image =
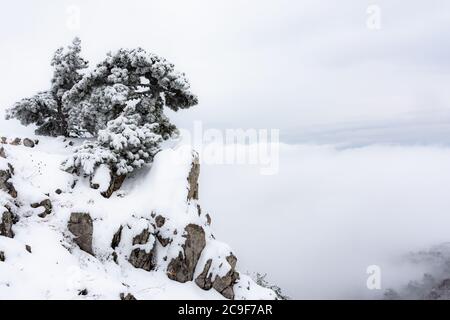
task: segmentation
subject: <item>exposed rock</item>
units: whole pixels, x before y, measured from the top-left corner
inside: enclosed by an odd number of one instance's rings
[[[74,240],[76,244],[80,247],[80,249],[92,255],[94,255],[92,247],[93,223],[92,219],[88,213],[75,212],[71,214],[70,219],[68,223],[68,228],[71,233],[75,236]]]
[[[231,255],[226,258],[231,267],[229,271],[225,276],[221,277],[217,276],[213,283],[213,288],[217,291],[221,293],[224,297],[230,299],[234,299],[234,294],[233,287],[239,278],[239,273],[234,270],[236,265],[237,259],[234,255]]]
[[[121,236],[123,228],[123,226],[120,226],[119,230],[113,235],[113,240],[112,238],[111,245],[112,249],[115,249],[119,244],[121,240]]]
[[[230,256],[226,257],[227,262],[229,263],[232,269],[235,269],[236,267],[237,262],[237,258],[232,254]]]
[[[6,153],[4,147],[0,147],[0,157],[7,159],[5,158],[7,158]]]
[[[4,236],[6,237],[13,238],[14,236],[14,232],[12,231],[12,227],[15,222],[15,218],[13,213],[8,210],[7,210],[2,213],[2,214],[0,222],[0,236]]]
[[[156,249],[156,243],[155,240],[153,246],[150,252],[146,252],[146,250],[138,248],[134,249],[130,254],[129,261],[134,267],[143,269],[147,271],[153,270],[155,266],[154,258]],[[148,229],[144,229],[140,234],[134,237],[133,241],[133,245],[144,245],[148,243],[151,235]]]
[[[190,172],[187,179],[189,184],[188,190],[188,194],[187,199],[188,201],[194,199],[194,200],[198,200],[199,196],[198,194],[199,188],[198,180],[200,172],[200,165],[198,155],[195,155],[192,164]]]
[[[212,220],[209,214],[206,214],[207,224],[210,225],[211,225]]]
[[[21,144],[22,140],[19,138],[15,138],[11,143],[10,141],[10,145],[12,145],[17,146]]]
[[[237,259],[234,255],[229,255],[226,259],[230,265],[230,269],[225,276],[222,277],[216,276],[214,280],[212,280],[212,275],[210,272],[210,268],[212,263],[212,259],[208,260],[202,272],[195,280],[196,284],[201,288],[205,290],[209,290],[213,288],[220,293],[226,298],[230,299],[234,299],[234,292],[233,288],[234,284],[238,281],[239,277],[239,273],[235,271]]]
[[[157,228],[159,228],[163,227],[166,221],[165,217],[164,217],[161,215],[155,216],[157,215],[153,212],[152,211],[151,215],[155,220],[155,224]],[[156,237],[157,239],[163,247],[166,247],[172,240],[173,239],[163,237],[160,232],[159,230],[156,234]]]
[[[23,144],[25,147],[34,148],[35,146],[35,142],[32,140],[28,138],[26,138],[23,140]]]
[[[160,233],[157,233],[156,237],[163,247],[166,247],[170,242],[171,244],[172,239],[168,238],[164,238]]]
[[[32,250],[30,245],[26,245],[25,248],[27,252],[32,253]]]
[[[161,228],[165,223],[165,218],[163,216],[159,215],[155,218],[156,227],[157,226],[159,228]]]
[[[239,278],[239,274],[237,272],[233,274],[237,276],[237,279],[231,278],[233,280],[230,280],[230,284],[226,283],[224,286],[224,289],[221,291],[219,291],[221,287],[216,287],[215,284],[219,282],[215,281],[213,287],[222,294],[225,298],[232,300],[234,300],[234,294],[233,287],[236,282]]]
[[[131,293],[127,293],[125,296],[125,293],[120,293],[120,299],[126,301],[137,300]]]
[[[90,187],[95,190],[98,190],[100,187],[101,186],[97,183],[93,183],[91,180],[90,183]]]
[[[110,185],[106,191],[101,193],[103,197],[108,198],[110,198],[113,193],[118,190],[119,190],[123,183],[126,177],[125,175],[119,175],[119,176],[112,173],[111,176],[111,178]]]
[[[5,260],[5,255],[3,251],[0,251],[0,262],[4,262]]]
[[[52,213],[52,211],[53,207],[51,202],[50,199],[46,199],[38,203],[31,204],[31,207],[34,208],[42,207],[44,208],[44,212],[40,213],[38,216],[42,218],[43,218]]]
[[[112,254],[113,261],[117,264],[118,264],[118,256],[116,252],[114,251]]]
[[[62,190],[61,189],[57,189],[56,188],[55,193],[59,195],[62,194]]]
[[[195,279],[195,283],[201,288],[205,290],[209,290],[213,287],[212,280],[212,274],[208,272],[210,268],[212,263],[212,259],[209,259],[206,263],[204,268],[201,274]]]
[[[144,229],[142,232],[134,237],[133,240],[132,244],[135,245],[142,245],[147,243],[150,238],[150,233],[148,229]]]
[[[14,198],[18,197],[17,196],[17,192],[12,183],[8,181],[12,178],[12,175],[14,170],[11,165],[9,170],[0,170],[0,190],[2,190],[6,192]]]
[[[3,137],[3,135],[0,139],[0,143],[3,144],[7,144],[7,137]]]
[[[78,294],[79,295],[83,295],[84,296],[88,295],[88,291],[85,287],[85,289],[80,290]]]
[[[168,267],[167,272],[169,278],[182,283],[193,280],[194,272],[201,254],[206,244],[205,233],[202,227],[194,224],[188,224],[185,229],[185,234],[186,240],[182,247],[183,247],[184,254],[180,251],[177,258],[173,258]]]

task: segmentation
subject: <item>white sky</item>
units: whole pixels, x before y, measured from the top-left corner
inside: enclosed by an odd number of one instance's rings
[[[409,124],[445,122],[449,120],[450,47],[447,42],[450,32],[450,3],[445,0],[418,1],[382,0],[377,1],[349,0],[337,2],[330,0],[313,1],[219,0],[181,0],[81,1],[20,0],[3,4],[0,13],[0,53],[1,87],[0,104],[3,108],[23,97],[48,87],[51,73],[50,58],[55,48],[69,43],[76,34],[82,38],[85,56],[94,64],[104,57],[106,52],[121,47],[141,47],[164,56],[176,64],[179,70],[186,73],[200,99],[200,106],[171,116],[180,126],[190,127],[193,120],[203,120],[205,127],[232,128],[279,128],[283,138],[293,141],[313,139],[308,130],[315,128],[325,130],[357,124],[361,126],[387,123],[394,127],[405,122]],[[373,3],[381,8],[381,30],[375,31],[366,27],[367,9]],[[74,30],[67,27],[69,16],[68,8],[73,5],[80,8],[80,29]]]

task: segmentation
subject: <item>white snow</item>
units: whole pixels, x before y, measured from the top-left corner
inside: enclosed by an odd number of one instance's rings
[[[96,169],[96,170],[94,175],[92,179],[92,183],[94,184],[98,184],[99,188],[98,187],[99,192],[105,192],[108,188],[110,184],[111,178],[111,174],[110,170],[106,165],[102,164]]]
[[[0,158],[0,170],[8,170],[8,164],[7,160],[1,157]]]
[[[196,201],[187,201],[188,185],[187,176],[191,168],[193,153],[185,148],[167,148],[156,155],[153,165],[138,170],[128,177],[121,189],[108,200],[99,194],[108,187],[110,178],[108,169],[100,167],[91,181],[100,185],[99,190],[92,189],[88,178],[76,177],[61,170],[59,165],[74,150],[61,138],[38,137],[41,142],[34,148],[6,145],[8,160],[0,158],[0,166],[7,168],[8,161],[14,166],[15,174],[11,180],[18,192],[17,202],[20,206],[17,212],[21,220],[12,227],[16,237],[12,239],[0,236],[0,250],[6,255],[6,262],[0,262],[0,299],[118,299],[120,293],[131,293],[138,299],[224,299],[215,289],[204,291],[193,282],[181,284],[168,278],[165,271],[172,258],[177,256],[184,242],[183,231],[186,224],[193,223],[204,227],[208,244],[201,259],[200,263],[210,256],[217,258],[211,271],[218,275],[224,275],[230,268],[224,257],[232,252],[229,247],[213,239],[211,228],[207,224],[205,214],[199,215]],[[133,267],[127,260],[132,250],[138,248],[149,252],[155,240],[143,245],[132,245],[132,239],[144,229],[154,230],[149,222],[150,216],[162,214],[166,219],[160,235],[172,237],[173,243],[165,248],[158,243],[157,270],[149,272]],[[81,250],[73,241],[73,235],[66,229],[71,212],[88,212],[93,220],[93,249],[95,257]],[[275,298],[273,291],[257,287],[251,280],[251,288],[241,282],[235,285],[237,292],[236,297]],[[51,199],[54,211],[43,219],[37,216],[43,209],[29,207],[33,203],[37,203],[45,199]],[[122,225],[122,240],[116,250],[118,254],[118,265],[112,260],[111,239]],[[0,190],[0,205],[11,200],[9,195]],[[86,288],[88,295],[78,295]],[[28,244],[31,248],[31,254],[25,249]],[[177,234],[173,235],[173,230],[178,230]]]

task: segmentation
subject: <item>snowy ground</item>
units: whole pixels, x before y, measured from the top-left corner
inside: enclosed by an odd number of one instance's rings
[[[121,293],[131,293],[138,299],[224,299],[216,290],[204,291],[191,281],[182,284],[169,279],[166,273],[168,263],[177,256],[184,241],[183,230],[187,224],[192,223],[202,227],[206,236],[206,247],[201,253],[194,279],[202,272],[207,260],[212,259],[210,271],[214,280],[216,275],[223,277],[230,270],[226,258],[233,251],[230,247],[214,238],[208,225],[206,216],[198,211],[197,201],[187,201],[188,183],[187,179],[192,163],[192,152],[187,153],[178,148],[166,148],[156,156],[151,168],[147,167],[128,177],[120,191],[109,199],[102,198],[99,190],[90,189],[89,180],[79,178],[60,170],[61,162],[73,151],[68,142],[61,138],[39,137],[39,144],[33,148],[23,146],[3,145],[8,159],[0,158],[0,168],[7,169],[9,163],[13,165],[15,173],[10,181],[18,192],[16,213],[21,219],[13,226],[14,238],[0,237],[0,249],[6,257],[6,261],[0,263],[0,299],[118,299]],[[69,217],[72,212],[88,213],[93,221],[92,249],[95,257],[83,251],[74,243],[73,236],[67,229]],[[272,299],[276,296],[272,291],[258,286],[246,275],[242,274],[238,283],[234,285],[235,299]],[[172,240],[168,246],[162,246],[154,237],[144,245],[134,244],[133,238],[146,229],[156,233],[151,223],[153,215],[162,214],[166,221],[159,231],[162,237]],[[150,252],[156,241],[155,270],[148,272],[134,267],[128,262],[131,251],[137,248]],[[32,205],[45,199],[49,199],[53,206],[53,212],[44,218],[37,215],[43,212],[42,207],[32,209]],[[0,128],[0,135],[12,137],[21,136],[6,124]],[[120,244],[113,250],[111,242],[119,227],[123,226]],[[11,198],[0,189],[0,201]],[[34,139],[33,134],[22,129],[21,133]],[[96,177],[102,186],[102,177]],[[115,263],[113,251],[118,255]]]

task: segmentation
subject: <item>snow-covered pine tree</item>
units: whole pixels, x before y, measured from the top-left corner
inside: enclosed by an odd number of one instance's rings
[[[99,64],[95,69],[86,75],[69,90],[64,96],[64,105],[68,118],[70,135],[81,137],[88,136],[96,136],[98,131],[106,128],[108,121],[115,119],[126,111],[127,115],[136,114],[140,115],[138,126],[147,123],[158,123],[159,132],[165,140],[176,131],[176,127],[171,124],[163,112],[164,105],[175,111],[193,106],[198,103],[197,97],[189,91],[190,86],[184,74],[175,71],[174,65],[163,58],[147,52],[141,48],[135,49],[121,49],[114,53],[109,53],[106,59]]]
[[[177,133],[177,129],[164,114],[164,106],[176,111],[194,106],[198,101],[197,97],[189,91],[190,87],[185,75],[174,70],[174,65],[162,58],[140,48],[131,50],[121,49],[114,53],[109,53],[106,59],[96,66],[94,70],[87,74],[65,94],[63,100],[68,116],[69,131],[73,136],[80,137],[98,136],[97,142],[87,142],[76,150],[73,155],[62,165],[65,171],[92,176],[97,168],[104,164],[108,165],[113,177],[123,177],[145,164],[152,162],[154,156],[159,150],[160,143]]]
[[[77,37],[67,49],[61,48],[55,52],[51,65],[55,67],[50,90],[39,93],[32,97],[21,100],[8,110],[6,118],[18,118],[24,125],[37,124],[37,134],[56,136],[61,135],[80,138],[97,137],[97,141],[90,141],[77,148],[72,156],[63,163],[63,170],[82,175],[92,176],[100,165],[104,164],[108,166],[113,176],[123,177],[143,165],[152,161],[154,156],[159,150],[160,143],[177,133],[177,129],[164,114],[165,106],[175,111],[188,108],[197,104],[199,99],[190,91],[190,85],[184,74],[176,71],[173,64],[164,59],[141,48],[133,49],[121,49],[114,53],[109,53],[106,58],[91,71],[82,75],[81,70],[87,68],[88,64],[81,56],[81,41]]]
[[[42,135],[57,136],[61,135],[68,136],[67,123],[67,116],[64,112],[62,98],[65,92],[71,88],[82,78],[81,70],[88,67],[88,62],[80,56],[81,50],[81,42],[79,38],[75,38],[72,43],[66,48],[59,48],[54,54],[51,65],[54,69],[53,77],[51,81],[51,86],[50,90],[38,93],[30,98],[25,98],[16,103],[8,110],[6,115],[7,119],[16,118],[24,125],[28,125],[33,124],[37,125],[36,133]]]
[[[72,45],[68,46],[66,50],[62,47],[57,50],[54,55],[51,64],[54,68],[54,73],[51,82],[51,92],[61,100],[65,92],[71,89],[76,83],[82,79],[82,75],[80,71],[88,67],[88,62],[81,57],[81,40],[77,37],[73,40]]]

